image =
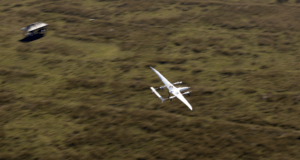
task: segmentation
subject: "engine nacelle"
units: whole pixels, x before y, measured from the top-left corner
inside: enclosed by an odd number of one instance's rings
[[[168,98],[171,102],[172,100],[173,99],[177,96],[172,96]]]
[[[172,83],[175,84],[182,84],[182,81],[177,81],[179,82]]]
[[[187,92],[181,94],[185,95],[186,94],[190,96],[191,91],[187,91]]]
[[[184,91],[188,89],[190,89],[190,87],[179,87],[178,90],[179,88],[180,92]]]
[[[169,98],[169,99],[173,99],[177,96],[172,96],[170,97]]]
[[[154,88],[157,90],[160,89],[162,90],[167,86],[162,86],[158,88]]]

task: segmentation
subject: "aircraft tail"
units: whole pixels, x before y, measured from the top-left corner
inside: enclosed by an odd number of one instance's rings
[[[161,104],[162,103],[166,100],[168,100],[161,97],[160,99],[162,100]]]
[[[150,87],[152,91],[152,92],[156,94],[158,98],[162,100],[162,104],[165,100],[167,99],[165,99],[152,87]]]

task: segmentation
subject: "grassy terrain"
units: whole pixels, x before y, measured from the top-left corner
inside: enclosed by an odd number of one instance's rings
[[[135,159],[139,160],[154,159],[190,160],[201,159],[235,159],[244,160],[273,159],[299,159],[300,135],[300,84],[300,57],[299,53],[300,37],[299,5],[291,1],[279,5],[273,0],[219,0],[214,1],[194,0],[189,1],[183,0],[97,0],[74,1],[42,0],[0,0],[0,51],[0,160],[52,160],[67,159],[71,160],[96,159],[118,160],[123,159]],[[163,103],[152,93],[149,87],[158,87],[164,85],[149,67],[154,67],[172,82],[181,81],[193,91],[190,97],[186,97],[195,110],[191,111],[177,99]],[[21,42],[22,37],[20,28],[37,21],[49,23],[49,31],[45,37],[29,42]],[[167,97],[167,91],[159,91],[163,97]],[[90,22],[90,18],[96,19]]]

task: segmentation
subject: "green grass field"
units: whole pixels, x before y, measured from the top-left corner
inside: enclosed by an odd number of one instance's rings
[[[281,160],[285,159],[294,160],[300,159],[299,149],[300,145],[300,63],[299,47],[300,43],[300,6],[293,1],[279,4],[274,0],[189,0],[102,0],[88,0],[82,1],[60,0],[0,0],[0,149],[0,160],[84,160],[103,159],[108,160],[133,159],[138,160],[159,159],[182,160],[210,159],[223,160]],[[156,68],[171,82],[181,81],[193,91],[190,97],[186,97],[195,110],[191,111],[177,99],[163,103],[151,92],[150,87],[158,87],[164,85],[150,67]],[[47,36],[29,42],[21,42],[22,36],[21,28],[37,21],[49,23]],[[168,94],[166,90],[158,92],[165,98]]]

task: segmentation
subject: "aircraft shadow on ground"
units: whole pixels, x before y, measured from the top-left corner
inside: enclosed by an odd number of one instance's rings
[[[23,38],[24,39],[18,40],[21,42],[26,43],[37,40],[45,36],[42,34],[37,34],[32,36],[31,36]]]

